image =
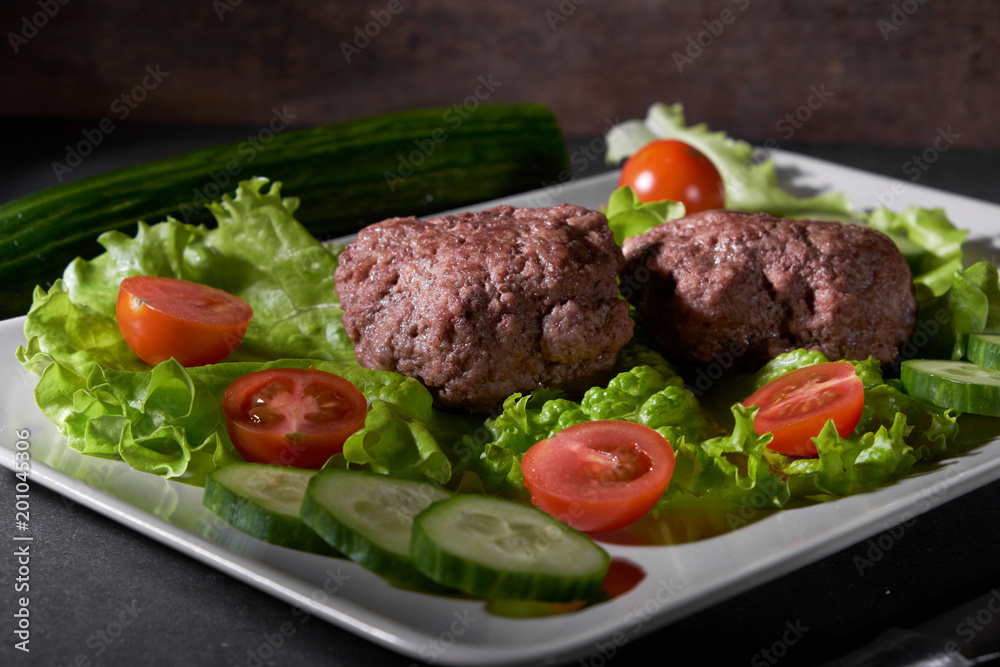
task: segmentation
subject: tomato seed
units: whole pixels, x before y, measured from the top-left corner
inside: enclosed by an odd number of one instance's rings
[[[251,422],[264,425],[270,425],[279,423],[285,419],[284,416],[268,408],[266,404],[258,404],[248,410],[247,415]]]
[[[250,398],[249,403],[252,406],[262,406],[270,403],[280,396],[291,392],[291,388],[288,384],[278,381],[272,381],[253,394]]]
[[[313,422],[340,421],[351,411],[351,404],[343,399],[339,394],[310,384],[304,391],[304,396],[310,399],[310,406],[304,415],[304,419]]]

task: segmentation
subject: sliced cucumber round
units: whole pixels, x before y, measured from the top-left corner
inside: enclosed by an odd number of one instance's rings
[[[986,334],[973,334],[968,337],[966,356],[973,362],[978,365],[993,369],[1000,369],[1000,335]]]
[[[1000,417],[1000,371],[964,361],[920,359],[904,361],[901,366],[901,380],[906,393],[930,404],[960,412]]]
[[[203,495],[203,505],[236,528],[254,537],[276,545],[327,555],[341,555],[301,520],[299,512],[308,483],[317,471],[265,464],[236,462],[217,468],[208,474]]]
[[[413,518],[432,503],[450,497],[451,493],[430,483],[394,478],[381,474],[340,469],[326,469],[320,471],[309,484],[301,510],[302,519],[332,546],[363,567],[398,583],[425,587],[432,584],[414,567],[410,554],[410,546]]]
[[[610,556],[588,537],[536,508],[516,501],[470,494],[457,496],[434,504],[415,518],[410,552],[417,568],[434,581],[477,597],[566,601],[596,598],[610,565]]]

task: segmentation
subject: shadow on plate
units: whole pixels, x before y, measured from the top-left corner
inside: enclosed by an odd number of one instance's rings
[[[510,618],[534,618],[561,615],[575,612],[590,606],[603,603],[625,594],[639,584],[646,576],[646,571],[624,558],[613,558],[603,584],[600,599],[591,602],[579,601],[557,603],[528,600],[495,599],[486,601],[486,609],[493,615]]]

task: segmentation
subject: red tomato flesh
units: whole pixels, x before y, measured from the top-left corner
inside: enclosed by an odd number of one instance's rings
[[[664,139],[649,143],[629,158],[622,168],[618,185],[631,187],[643,203],[670,199],[684,203],[687,214],[713,209],[724,209],[725,201],[724,184],[716,167],[702,153],[681,141]]]
[[[258,371],[240,377],[229,386],[223,397],[223,407],[227,431],[236,449],[247,461],[315,469],[322,467],[330,457],[342,451],[344,442],[364,425],[368,402],[355,385],[340,376],[314,369],[281,368]]]
[[[242,340],[253,314],[252,308],[239,298],[219,289],[180,279],[151,276],[132,276],[124,279],[121,284],[116,305],[116,319],[123,337],[132,350],[145,362],[154,365],[172,357],[184,366],[198,366],[217,362],[229,355]]]
[[[864,387],[853,366],[846,362],[828,362],[798,369],[768,383],[743,402],[744,406],[757,405],[759,409],[754,421],[754,428],[758,434],[772,433],[773,438],[768,447],[779,453],[796,456],[817,456],[817,450],[812,438],[817,437],[828,420],[832,419],[839,434],[845,438],[853,431],[860,419],[864,405]]]
[[[659,434],[647,426],[625,421],[605,420],[578,424],[532,446],[523,456],[521,466],[525,484],[536,506],[584,533],[615,530],[630,524],[648,512],[665,492],[673,472],[675,459],[671,445]]]

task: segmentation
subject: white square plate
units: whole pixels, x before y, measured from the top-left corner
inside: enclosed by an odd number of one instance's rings
[[[645,579],[623,596],[573,613],[526,619],[500,617],[488,611],[482,601],[426,595],[398,589],[351,563],[264,544],[229,527],[201,505],[202,489],[134,471],[123,463],[82,456],[66,446],[65,440],[35,406],[32,393],[37,378],[22,369],[13,352],[23,340],[23,317],[0,322],[0,375],[7,380],[0,402],[0,464],[14,469],[17,431],[30,431],[31,479],[117,521],[326,620],[403,654],[440,664],[520,665],[569,660],[598,651],[600,642],[621,643],[855,543],[959,495],[1000,478],[1000,440],[989,442],[920,474],[912,474],[880,490],[814,506],[768,513],[747,509],[735,521],[748,524],[735,531],[687,543],[659,546],[604,544],[613,557],[629,561],[646,571]],[[915,205],[944,208],[955,224],[971,230],[967,258],[997,260],[1000,206],[926,188],[793,154],[777,153],[773,156],[787,182],[799,187],[842,190],[858,208],[872,206],[892,195],[894,209]],[[567,202],[595,208],[602,206],[617,183],[617,171],[473,207],[483,208],[500,203],[522,206],[545,206]]]

